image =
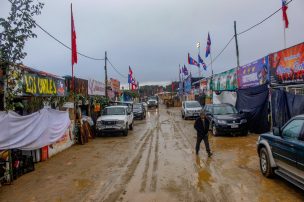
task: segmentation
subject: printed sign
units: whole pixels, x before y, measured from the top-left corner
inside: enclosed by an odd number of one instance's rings
[[[111,78],[110,80],[112,91],[114,91],[116,93],[120,91],[120,82],[118,80]]]
[[[64,80],[52,78],[50,77],[45,77],[39,76],[35,74],[29,74],[25,73],[23,76],[23,86],[24,92],[23,92],[26,96],[27,94],[34,95],[41,95],[39,96],[51,95],[64,96],[66,92],[66,88]]]
[[[87,96],[88,94],[88,80],[77,78],[76,77],[74,81],[75,83],[75,87],[76,85],[75,92],[77,94],[79,94],[83,96]],[[67,85],[69,88],[68,88],[70,92],[73,92],[72,78],[70,77],[66,77],[66,81]]]
[[[101,82],[94,80],[90,79],[88,82],[88,94],[91,95],[96,95],[105,96],[105,84]]]
[[[302,43],[295,46],[269,55],[270,72],[271,80],[271,84],[295,84],[304,83],[304,43]]]
[[[238,68],[237,73],[238,87],[243,89],[244,88],[252,87],[262,85],[268,82],[268,57],[264,58],[260,59],[246,65],[242,66]]]
[[[217,91],[233,91],[237,89],[236,71],[236,70],[234,67],[233,69],[223,72],[219,74],[214,75],[213,77],[212,86],[212,90]]]

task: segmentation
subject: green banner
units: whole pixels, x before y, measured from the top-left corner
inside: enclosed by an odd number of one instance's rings
[[[235,91],[237,88],[237,81],[236,68],[234,68],[227,71],[223,72],[219,74],[215,74],[213,77],[212,88],[213,91]]]

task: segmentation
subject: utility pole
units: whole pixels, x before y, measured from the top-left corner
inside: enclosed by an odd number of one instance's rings
[[[236,48],[237,64],[237,68],[239,68],[240,65],[239,60],[239,54],[238,43],[237,36],[236,25],[236,21],[234,21],[234,28],[235,36],[234,34],[235,38]]]
[[[108,88],[108,84],[107,73],[107,51],[105,51],[105,64],[104,68],[105,72],[105,97],[108,98],[108,90],[107,92]]]

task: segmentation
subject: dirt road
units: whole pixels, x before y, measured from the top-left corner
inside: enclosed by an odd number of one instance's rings
[[[214,137],[210,136],[210,144],[214,154],[211,159],[207,157],[203,144],[199,157],[194,154],[194,148],[196,135],[193,126],[193,121],[185,121],[181,119],[179,109],[166,109],[162,107],[158,110],[150,110],[147,115],[147,119],[142,121],[136,121],[134,129],[127,137],[117,136],[98,138],[83,146],[76,145],[45,162],[37,164],[36,171],[25,175],[15,181],[13,185],[0,187],[0,201],[16,202],[21,201],[126,201],[166,201],[265,201],[304,201],[304,196],[303,192],[282,179],[266,179],[260,174],[256,146],[257,135],[249,135],[245,137]]]

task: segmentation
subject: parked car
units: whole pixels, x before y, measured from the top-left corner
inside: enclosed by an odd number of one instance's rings
[[[181,114],[183,119],[198,117],[199,117],[202,110],[202,108],[198,101],[185,101],[181,103],[183,104],[182,105]]]
[[[101,136],[106,133],[110,133],[121,132],[126,136],[128,135],[128,129],[133,130],[133,113],[128,106],[122,106],[116,105],[118,106],[110,106],[105,108],[102,112],[102,116],[99,117],[96,122],[96,128],[97,134],[101,135]]]
[[[216,136],[220,134],[233,134],[233,135],[237,133],[243,135],[247,135],[248,133],[248,128],[247,119],[245,118],[245,114],[241,112],[238,112],[236,108],[233,105],[229,104],[208,104],[204,106],[204,111],[206,115],[210,122],[210,129],[211,129],[214,136]]]
[[[155,99],[150,99],[147,101],[148,107],[149,108],[155,107],[158,108],[159,104],[158,106],[158,101]]]
[[[148,109],[148,104],[146,102],[142,102],[144,107],[147,112]]]
[[[133,110],[134,118],[138,118],[142,120],[142,119],[146,118],[146,110],[143,104],[144,103],[137,103],[133,105]]]
[[[300,115],[293,118],[289,121],[281,128],[273,128],[273,132],[266,133],[261,135],[260,136],[257,143],[257,151],[259,156],[260,162],[260,169],[262,173],[265,177],[271,177],[275,174],[280,176],[285,179],[304,190],[304,115]]]

